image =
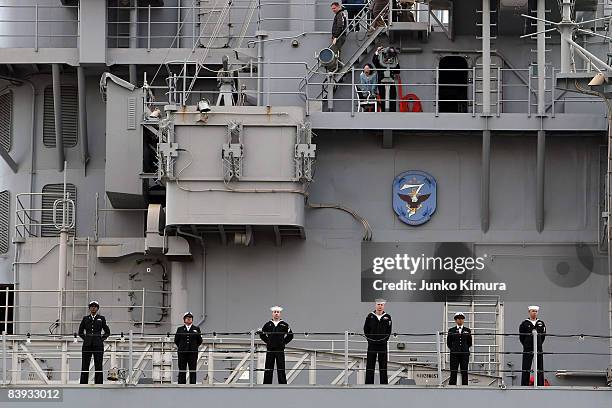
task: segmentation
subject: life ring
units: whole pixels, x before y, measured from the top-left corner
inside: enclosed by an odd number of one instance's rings
[[[400,112],[423,112],[422,105],[420,100],[417,95],[411,93],[402,96],[400,102]]]

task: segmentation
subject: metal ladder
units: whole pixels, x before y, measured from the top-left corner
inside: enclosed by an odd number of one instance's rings
[[[448,332],[449,328],[455,326],[454,317],[455,312],[462,312],[466,315],[465,325],[472,329],[472,339],[473,343],[470,356],[470,371],[478,374],[500,376],[503,368],[504,337],[496,334],[503,333],[504,322],[503,324],[504,309],[503,302],[494,297],[484,297],[467,301],[445,302],[444,311],[444,331]],[[442,360],[443,368],[448,369],[450,365],[450,357],[447,352]],[[446,336],[441,336],[441,350],[446,350]]]
[[[500,109],[501,89],[501,68],[503,68],[503,62],[501,57],[497,56],[495,48],[493,48],[493,43],[498,37],[491,34],[490,38],[491,42],[490,88],[490,99],[491,105],[488,112],[497,114]],[[483,89],[483,83],[484,71],[482,61],[482,52],[480,57],[476,58],[475,63],[475,68],[472,73],[473,98],[473,102],[476,106],[472,108],[474,113],[481,113],[485,111]],[[490,27],[498,28],[498,9],[491,9],[489,14],[491,23]],[[476,25],[482,29],[483,25],[483,9],[477,9],[477,14],[480,18]],[[477,40],[482,40],[482,34],[476,37]]]
[[[72,236],[72,256],[70,272],[71,274],[72,289],[71,318],[71,326],[74,331],[80,317],[85,312],[80,310],[81,307],[86,308],[88,301],[89,279],[90,247],[90,238],[79,239]],[[86,251],[78,251],[84,247]]]

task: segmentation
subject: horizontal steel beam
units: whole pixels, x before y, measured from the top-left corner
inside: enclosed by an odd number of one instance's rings
[[[355,114],[352,118],[350,112],[311,112],[310,117],[313,129],[345,130],[383,130],[387,129],[401,131],[453,131],[464,132],[468,131],[480,132],[485,129],[485,121],[479,117],[474,117],[468,114],[444,113],[439,114],[414,112],[410,113],[399,113],[387,112]],[[536,132],[541,129],[554,132],[607,132],[607,120],[604,115],[590,114],[556,114],[554,118],[544,118],[542,128],[540,118],[521,113],[503,113],[496,117],[488,118],[488,129],[492,131],[531,131]]]

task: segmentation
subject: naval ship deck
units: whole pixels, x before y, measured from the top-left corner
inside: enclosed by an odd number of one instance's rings
[[[249,222],[186,222],[167,230],[184,240],[183,252],[171,254],[154,251],[168,250],[153,227],[159,248],[146,252],[143,231],[150,232],[143,220],[146,204],[165,200],[164,192],[153,182],[164,178],[147,153],[157,136],[162,141],[161,120],[150,116],[155,107],[176,113],[176,124],[194,126],[195,104],[205,99],[213,105],[219,94],[216,75],[227,56],[230,67],[236,67],[238,107],[212,106],[209,126],[225,129],[226,121],[241,115],[256,128],[304,111],[303,120],[329,150],[314,187],[324,199],[344,199],[369,213],[377,233],[393,242],[452,239],[509,247],[562,247],[584,242],[595,249],[597,260],[610,257],[610,187],[605,178],[612,163],[600,144],[610,144],[607,82],[590,87],[587,84],[599,71],[609,76],[610,0],[488,2],[488,0],[419,0],[415,6],[415,22],[395,21],[392,14],[399,11],[390,0],[385,26],[369,33],[365,30],[375,20],[365,12],[357,19],[364,30],[347,32],[341,68],[329,71],[316,54],[330,45],[330,0],[0,1],[0,95],[8,88],[14,98],[8,148],[2,151],[1,191],[13,194],[6,215],[6,251],[0,257],[0,325],[12,334],[2,334],[0,403],[40,406],[40,390],[58,390],[57,397],[44,400],[64,406],[169,406],[179,404],[251,405],[255,408],[279,404],[294,407],[353,405],[356,407],[418,405],[609,407],[612,404],[612,337],[582,334],[568,320],[582,320],[594,334],[609,330],[611,309],[597,296],[605,291],[603,282],[593,298],[597,298],[593,321],[583,318],[591,306],[585,297],[576,308],[582,311],[566,319],[573,306],[567,302],[549,316],[564,320],[549,336],[544,363],[554,386],[527,388],[518,386],[520,372],[513,362],[521,356],[516,335],[504,323],[503,313],[494,312],[495,326],[479,327],[470,368],[470,386],[448,386],[448,354],[438,321],[426,314],[419,322],[436,320],[434,333],[401,333],[391,339],[390,386],[364,385],[365,343],[357,333],[300,333],[287,351],[289,385],[262,385],[264,349],[253,332],[213,333],[215,327],[248,327],[264,294],[273,297],[258,285],[261,279],[239,274],[234,284],[246,278],[248,290],[225,291],[227,283],[219,277],[234,265],[218,258],[238,258],[236,269],[252,269],[263,276],[271,268],[262,258],[279,259],[278,265],[294,256],[304,269],[289,277],[295,283],[286,301],[299,298],[294,309],[303,321],[316,328],[311,306],[331,294],[314,283],[328,267],[320,258],[336,266],[355,254],[361,231],[354,231],[352,220],[310,217],[311,226],[267,225],[276,244],[272,250],[265,243],[257,248],[260,252],[241,253],[231,246],[232,236],[246,237],[253,232]],[[391,161],[394,142],[410,153],[401,137],[431,137],[437,141],[423,150],[423,162],[430,160],[455,135],[471,153],[460,158],[481,169],[464,177],[461,170],[432,163],[462,177],[444,179],[446,186],[457,184],[468,192],[448,190],[447,208],[459,197],[468,198],[457,218],[470,218],[464,224],[447,219],[426,232],[390,225],[386,212],[361,200],[354,191],[336,193],[337,186],[351,182],[356,167],[360,176],[372,173],[372,168],[359,168],[360,154],[373,147],[362,141],[350,164],[351,139],[336,136],[381,136],[385,152],[371,160]],[[113,335],[106,344],[105,377],[110,368],[117,377],[104,385],[78,385],[81,343],[72,335],[87,299],[103,295],[113,315]],[[376,46],[395,44],[401,50],[401,93],[418,96],[419,109],[398,94],[398,112],[364,112],[356,87],[363,64],[371,59]],[[178,316],[196,303],[203,324],[207,317],[205,341],[198,360],[198,385],[176,385],[176,351],[164,331],[174,329]],[[67,176],[79,188],[79,205],[72,208],[80,223],[71,231],[72,264],[60,263],[60,273],[70,271],[71,289],[57,288],[57,209],[42,206],[65,196],[45,190],[46,183],[58,183]],[[505,188],[489,214],[491,135],[538,137],[525,148],[520,140],[496,170],[505,177],[517,166],[515,156],[534,157],[533,173]],[[60,91],[67,85],[78,93],[79,110],[67,125],[74,130],[74,146],[62,147],[62,121],[52,122],[54,108],[63,107]],[[136,87],[135,93],[120,97],[130,100],[130,106],[103,105],[99,94],[100,75],[107,71],[125,79],[119,91]],[[356,291],[337,295],[340,319],[355,320]],[[145,283],[133,283],[133,272],[142,261],[151,268],[175,269],[167,278],[166,270]],[[554,139],[576,139],[577,152],[583,139],[590,150],[561,155]],[[522,4],[530,18],[541,20],[530,29],[520,14],[496,4]],[[545,31],[571,7],[571,30]],[[293,182],[293,166],[282,175],[266,173],[264,182]],[[182,263],[177,258],[201,249],[201,265]],[[311,253],[282,246],[297,235]],[[136,135],[140,156],[120,156]],[[192,173],[193,181],[224,182],[215,175]],[[398,327],[411,327],[414,317],[402,310]],[[191,144],[190,135],[179,143],[205,153],[210,146]],[[409,158],[386,170],[391,174],[412,164]],[[206,256],[214,260],[206,292]],[[32,125],[32,145],[18,132]],[[238,305],[226,313],[225,298],[231,296]],[[567,178],[550,190],[551,175]],[[574,165],[585,180],[562,170]],[[185,163],[185,152],[165,150]],[[105,193],[126,196],[110,204]],[[180,280],[181,270],[201,281]],[[576,11],[593,23],[577,24]],[[363,189],[388,182],[366,180]],[[522,209],[504,218],[509,206]],[[118,122],[118,137],[107,126]],[[459,180],[473,177],[467,189]],[[535,184],[521,191],[514,184]],[[316,298],[302,302],[303,292]],[[299,180],[312,182],[312,172]],[[31,168],[25,162],[31,148]],[[577,217],[567,222],[559,214]]]

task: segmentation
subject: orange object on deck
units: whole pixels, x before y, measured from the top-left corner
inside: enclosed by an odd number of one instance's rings
[[[399,112],[423,112],[422,107],[420,100],[417,95],[413,93],[403,94],[403,87],[400,79],[398,75],[398,81],[399,105]]]

